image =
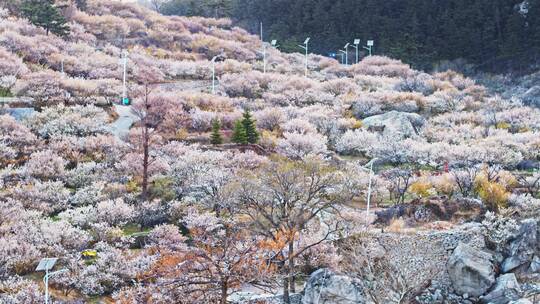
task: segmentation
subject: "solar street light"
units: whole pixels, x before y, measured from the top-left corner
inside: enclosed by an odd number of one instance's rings
[[[45,271],[45,275],[43,279],[45,287],[45,304],[49,304],[49,295],[48,286],[49,278],[55,275],[68,271],[67,269],[63,269],[58,271],[53,272],[49,272],[53,268],[56,263],[58,259],[59,258],[43,258],[41,260],[36,268],[36,271]]]
[[[345,47],[344,45],[345,60],[345,64],[348,65],[348,48],[350,45],[350,43],[346,43]]]
[[[367,48],[366,46],[362,48],[369,50],[367,51],[369,51],[369,56],[373,55],[372,54],[372,48],[374,45],[374,41],[372,40],[368,40],[367,43]]]
[[[355,48],[356,59],[356,63],[360,62],[359,61],[359,49],[360,39],[354,39],[353,46],[351,47]]]
[[[310,39],[310,37],[307,37],[303,44],[298,46],[305,50],[305,75],[307,78],[308,70],[308,46]]]

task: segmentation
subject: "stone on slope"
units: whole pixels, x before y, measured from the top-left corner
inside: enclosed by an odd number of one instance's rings
[[[369,129],[381,131],[383,135],[396,136],[402,138],[406,138],[417,135],[425,123],[425,119],[421,116],[415,113],[410,113],[394,111],[391,111],[386,113],[369,117],[362,120],[362,123]]]
[[[495,268],[492,255],[488,253],[472,247],[464,243],[459,243],[450,257],[447,263],[447,270],[454,289],[460,295],[468,294],[470,296],[477,297],[486,293],[495,282]]]
[[[486,296],[482,297],[482,302],[492,304],[506,304],[512,301],[520,299],[521,295],[521,289],[519,284],[514,274],[510,272],[509,274],[505,274],[498,277],[495,286]]]
[[[538,256],[534,256],[532,261],[530,265],[529,271],[533,273],[540,273],[540,257]]]
[[[524,299],[520,299],[513,301],[512,301],[507,304],[533,304],[532,302],[527,299],[522,298]]]
[[[306,283],[302,300],[302,304],[363,304],[367,302],[359,280],[343,275],[336,274],[328,269],[320,269],[311,274],[311,275]]]
[[[515,240],[510,242],[508,257],[504,261],[501,266],[502,272],[507,273],[517,268],[522,265],[529,263],[533,259],[539,239],[537,235],[538,227],[537,221],[533,219],[529,219],[521,222],[521,223],[518,235]]]

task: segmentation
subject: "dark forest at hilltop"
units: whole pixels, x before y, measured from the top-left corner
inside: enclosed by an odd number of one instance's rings
[[[265,40],[278,39],[283,51],[299,51],[297,44],[308,36],[312,38],[312,51],[322,54],[336,51],[355,38],[360,38],[364,44],[369,38],[376,41],[375,52],[404,60],[418,68],[429,69],[442,60],[464,59],[484,69],[497,71],[524,70],[540,60],[540,0],[449,0],[445,1],[425,0],[336,0],[172,0],[162,6],[162,12],[167,14],[200,15],[215,17],[231,17],[239,25],[255,33],[259,32],[259,22],[263,22]]]

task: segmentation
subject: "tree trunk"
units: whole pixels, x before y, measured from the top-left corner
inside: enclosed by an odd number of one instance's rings
[[[148,177],[149,155],[149,139],[147,126],[144,126],[143,133],[144,131],[143,138],[143,171],[142,192],[142,197],[145,198],[147,197],[148,183]]]
[[[287,275],[284,277],[283,282],[283,302],[286,304],[290,304],[289,286],[288,271],[286,271]]]
[[[222,281],[221,284],[221,297],[220,304],[227,304],[228,285],[227,281]]]
[[[294,271],[294,244],[292,240],[289,244],[289,266],[288,268],[289,272],[288,276],[289,286],[291,292],[294,293],[296,292],[295,287],[295,277],[293,273]]]

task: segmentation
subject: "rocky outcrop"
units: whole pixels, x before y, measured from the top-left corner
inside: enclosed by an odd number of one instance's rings
[[[501,266],[502,273],[507,273],[516,269],[521,266],[528,267],[532,260],[539,246],[538,225],[537,221],[533,219],[529,219],[521,222],[520,228],[517,237],[511,241],[508,247],[509,251]]]
[[[485,294],[495,282],[495,266],[493,262],[493,256],[488,253],[472,247],[464,243],[460,243],[455,249],[453,253],[450,257],[447,263],[447,270],[454,289],[458,294],[463,295],[465,294],[476,297]]]
[[[511,274],[505,274],[498,277],[495,286],[486,296],[482,297],[482,302],[488,304],[506,304],[512,301],[520,299],[521,295],[521,289],[519,284],[514,274],[510,273]]]
[[[529,268],[529,271],[532,273],[540,273],[540,257],[538,256],[534,256]]]
[[[362,304],[367,302],[359,280],[343,275],[339,275],[328,269],[320,269],[311,274],[311,275],[306,283],[302,300],[302,304]]]
[[[394,111],[391,111],[386,113],[365,118],[362,122],[367,128],[381,132],[385,135],[401,137],[402,138],[407,138],[418,134],[424,125],[426,120],[419,114]]]
[[[522,100],[524,104],[537,107],[540,107],[540,86],[537,85],[532,87],[525,92],[521,97]]]

